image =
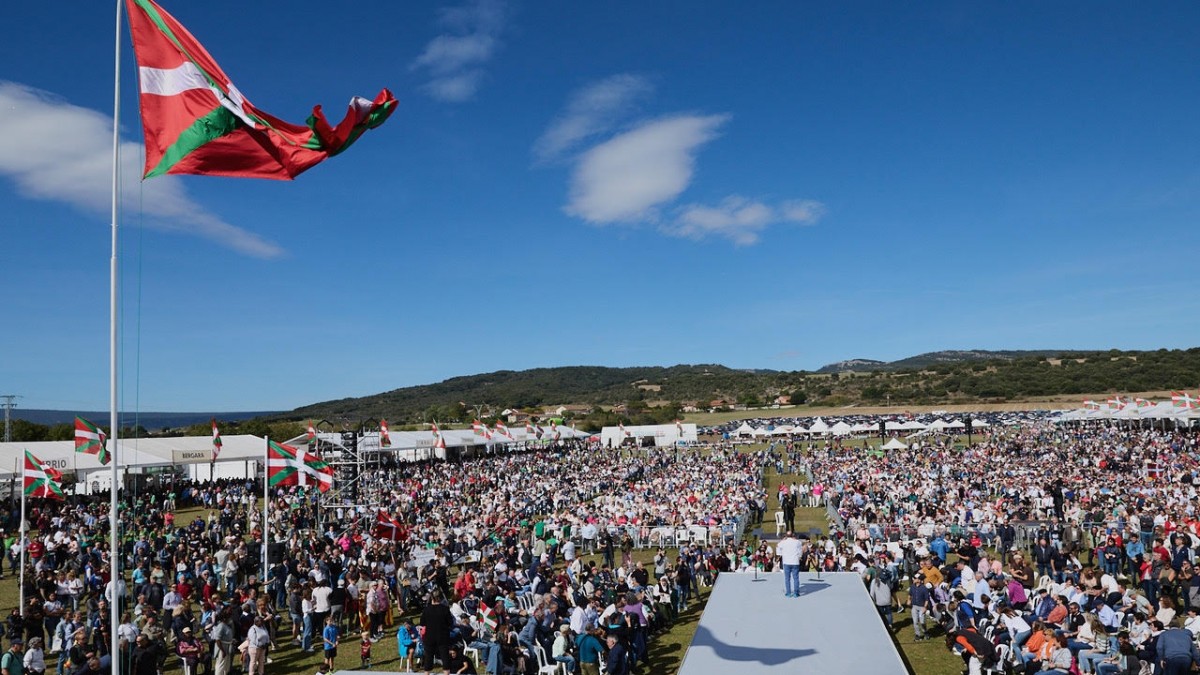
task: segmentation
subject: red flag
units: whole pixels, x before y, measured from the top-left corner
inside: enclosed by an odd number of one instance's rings
[[[380,509],[377,513],[376,522],[372,531],[372,536],[378,539],[386,539],[396,541],[404,541],[408,539],[408,535],[407,528],[399,521]]]
[[[391,447],[391,442],[388,426],[386,420],[381,419],[380,426],[380,443],[381,447]]]
[[[197,174],[289,180],[318,163],[345,150],[366,131],[383,123],[395,109],[396,99],[386,88],[372,101],[357,97],[351,100],[346,118],[333,128],[317,105],[305,125],[289,124],[258,109],[248,101],[199,42],[178,21],[151,0],[125,0],[139,72],[140,104],[146,147],[145,178],[163,174]]]

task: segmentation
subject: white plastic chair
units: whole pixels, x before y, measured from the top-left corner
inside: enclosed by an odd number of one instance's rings
[[[538,671],[539,675],[554,675],[561,670],[566,675],[566,671],[565,664],[559,662],[549,663],[546,653],[540,644],[535,644],[534,649],[538,664]]]
[[[778,511],[773,515],[775,516],[776,536],[780,536],[782,533],[785,527],[784,513],[782,511]]]

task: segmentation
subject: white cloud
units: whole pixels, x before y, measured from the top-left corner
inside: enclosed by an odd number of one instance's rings
[[[533,151],[539,161],[548,161],[558,157],[581,141],[609,131],[633,106],[637,99],[651,92],[653,87],[646,78],[631,74],[618,74],[587,86],[573,94],[562,113],[536,142]]]
[[[479,0],[472,4],[444,10],[440,23],[453,32],[439,35],[430,41],[424,50],[411,65],[412,70],[427,70],[431,79],[425,86],[426,91],[436,99],[449,102],[462,102],[472,98],[482,83],[483,72],[479,67],[491,60],[499,46],[499,36],[504,24],[504,8],[499,0]]]
[[[759,241],[762,231],[772,225],[780,223],[814,224],[824,215],[826,208],[819,202],[808,200],[787,201],[776,208],[758,201],[751,201],[736,195],[725,198],[717,207],[693,204],[683,207],[677,219],[661,228],[666,234],[700,240],[711,236],[726,237],[739,246],[755,244]]]
[[[700,146],[716,137],[719,128],[728,119],[727,115],[680,115],[647,122],[590,149],[581,156],[572,175],[569,201],[565,209],[567,213],[595,224],[605,224],[654,219],[654,208],[675,198],[689,185],[694,172],[696,151]]]
[[[21,193],[31,198],[66,203],[83,210],[105,216],[110,212],[111,195],[112,118],[99,112],[69,104],[46,92],[15,83],[0,81],[0,128],[5,130],[5,142],[0,145],[0,174],[12,179]],[[148,227],[200,236],[247,255],[264,258],[278,257],[283,251],[279,246],[257,235],[227,223],[191,199],[179,179],[171,176],[157,177],[139,185],[142,169],[140,144],[123,140],[120,146],[123,203],[140,205]]]

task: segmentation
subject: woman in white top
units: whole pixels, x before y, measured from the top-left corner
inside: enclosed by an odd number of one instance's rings
[[[46,667],[45,663],[43,646],[41,638],[34,637],[30,640],[23,659],[24,672],[34,675],[44,675]]]

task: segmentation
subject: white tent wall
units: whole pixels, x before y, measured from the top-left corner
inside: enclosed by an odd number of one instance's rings
[[[652,437],[656,447],[671,446],[680,441],[687,442],[697,442],[697,425],[690,423],[681,424],[682,430],[674,424],[627,426],[624,435],[619,427],[603,427],[600,436],[600,443],[602,447],[619,447],[626,439]]]
[[[124,472],[139,473],[141,468],[178,465],[188,467],[185,476],[204,481],[208,473],[212,455],[212,436],[165,438],[123,439],[119,441],[121,467],[117,470],[124,483]],[[73,440],[62,441],[0,443],[0,474],[10,476],[21,471],[24,451],[28,450],[46,464],[64,473],[75,473],[78,493],[89,493],[95,490],[107,490],[111,484],[111,468],[101,464],[95,455],[75,452]],[[253,478],[259,462],[265,455],[265,439],[250,435],[222,436],[223,446],[215,469],[217,478]]]

